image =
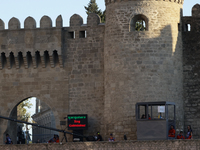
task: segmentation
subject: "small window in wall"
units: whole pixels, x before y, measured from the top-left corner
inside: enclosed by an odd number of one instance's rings
[[[181,31],[181,26],[179,22],[178,25],[178,31]]]
[[[24,65],[23,55],[22,52],[19,52],[18,54],[19,66],[20,68],[23,64]]]
[[[191,31],[191,24],[185,24],[184,27],[184,31],[187,31],[185,32],[190,31]]]
[[[68,32],[68,38],[73,39],[75,39],[75,31],[72,31]]]
[[[9,58],[10,56],[10,67],[12,68],[15,64],[15,60],[13,52],[11,52]]]
[[[87,34],[86,35],[86,31],[80,31],[79,34],[79,38],[86,38]]]
[[[148,31],[148,18],[145,16],[141,14],[134,16],[131,20],[129,30],[132,31]]]
[[[138,105],[138,114],[137,119],[147,119],[146,114],[147,116],[147,105]]]
[[[29,68],[32,64],[32,57],[31,52],[28,51],[27,54],[26,59],[27,57],[27,64]]]
[[[48,51],[44,51],[44,55],[45,67],[49,64],[50,60]]]
[[[40,63],[41,65],[41,60],[40,53],[41,52],[37,51],[35,53],[35,57],[36,61],[35,59],[36,63],[37,68],[39,65]]]
[[[57,62],[58,64],[59,62],[58,54],[56,50],[54,50],[53,53],[53,58],[54,64],[56,67]]]
[[[4,68],[7,62],[6,57],[4,52],[2,53],[1,54],[1,59],[2,67]]]

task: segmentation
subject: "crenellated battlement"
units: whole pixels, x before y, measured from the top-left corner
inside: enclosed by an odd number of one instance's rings
[[[9,20],[7,29],[3,20],[0,19],[0,80],[1,116],[16,118],[17,105],[23,100],[33,96],[45,102],[52,110],[55,116],[55,125],[60,126],[67,114],[88,114],[88,130],[83,133],[86,135],[92,135],[95,131],[99,131],[104,139],[108,139],[111,132],[118,141],[123,140],[126,133],[127,140],[133,140],[137,139],[138,123],[135,119],[142,117],[142,114],[148,115],[151,109],[150,117],[157,122],[158,114],[158,106],[143,106],[135,108],[135,104],[139,102],[166,101],[170,101],[176,103],[176,117],[171,113],[168,118],[176,120],[170,122],[163,131],[167,133],[167,128],[176,123],[176,131],[186,130],[189,123],[195,131],[199,130],[199,124],[200,94],[199,90],[200,85],[200,4],[195,5],[192,10],[192,16],[188,16],[182,17],[182,6],[183,0],[105,0],[106,4],[106,25],[102,24],[99,16],[95,14],[89,14],[85,25],[81,15],[75,14],[70,17],[68,27],[63,27],[63,19],[61,15],[54,20],[47,16],[43,16],[38,23],[33,17],[27,17],[24,21],[20,23],[19,19],[13,17]],[[0,121],[0,129],[1,133],[0,140],[3,144],[3,134],[10,133],[13,140],[13,144],[17,144],[17,134],[15,124],[7,123],[4,121]],[[120,148],[127,144],[123,142],[122,145],[114,143],[113,145]],[[194,132],[194,138],[200,138],[200,133]],[[171,146],[170,143],[159,144],[161,148],[164,145]],[[135,114],[135,109],[140,109],[139,115]],[[34,138],[35,133],[40,134],[40,130],[36,129],[36,133],[32,132]],[[80,149],[81,142],[79,142],[76,149]],[[109,148],[112,146],[112,142],[107,142]],[[169,112],[175,108],[168,106]],[[71,141],[72,137],[67,137]],[[139,148],[143,143],[139,143]],[[182,147],[186,147],[181,142]],[[151,140],[155,140],[154,136]],[[174,144],[178,147],[178,143]]]
[[[13,17],[9,20],[8,25],[8,29],[5,29],[5,24],[0,18],[0,69],[7,68],[12,68],[14,67],[19,68],[23,66],[28,69],[31,66],[36,69],[42,63],[42,67],[46,67],[49,63],[51,67],[55,67],[58,63],[60,67],[63,67],[63,44],[64,46],[63,39],[63,33],[66,33],[69,39],[74,40],[75,38],[74,36],[76,33],[76,37],[79,33],[79,38],[76,39],[77,40],[83,36],[85,37],[86,27],[92,27],[96,28],[100,23],[101,21],[99,16],[95,14],[88,15],[87,20],[87,24],[83,24],[83,19],[80,15],[74,14],[70,19],[70,27],[63,27],[63,20],[61,15],[57,17],[56,22],[56,26],[54,27],[52,26],[52,22],[51,18],[47,16],[43,16],[40,20],[40,27],[38,28],[36,27],[36,23],[35,19],[29,16],[25,19],[24,24],[23,30],[20,25],[21,25],[19,19]],[[90,35],[90,33],[87,34]]]
[[[200,16],[200,5],[198,4],[197,4],[193,6],[192,11],[192,16],[186,16],[182,17],[182,30],[183,34],[190,34],[192,35],[198,33],[200,30],[199,24],[200,24],[199,20]]]
[[[184,0],[143,0],[144,1],[158,1],[171,2],[179,4],[183,4],[184,2]],[[112,3],[121,2],[135,1],[139,1],[137,0],[105,0],[105,4],[107,5]],[[141,1],[143,1],[141,0],[139,0]]]
[[[100,17],[96,14],[92,14],[94,13],[90,14],[89,14],[87,18],[87,26],[95,26],[101,23],[101,21]],[[80,15],[76,14],[74,14],[74,15],[70,17],[70,27],[75,27],[83,25],[83,19]],[[21,29],[21,25],[20,20],[14,17],[10,19],[8,23],[8,30],[14,30],[23,29],[22,27]],[[52,28],[52,21],[50,17],[48,16],[43,16],[40,20],[40,26],[39,28],[43,29]],[[24,29],[38,29],[36,26],[36,22],[35,19],[29,16],[29,17],[26,18],[24,22]],[[56,28],[62,28],[63,26],[63,20],[61,15],[59,15],[56,20]],[[3,30],[5,30],[5,25],[4,21],[0,19],[0,31]]]

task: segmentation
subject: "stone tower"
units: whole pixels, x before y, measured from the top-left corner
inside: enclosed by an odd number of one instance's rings
[[[135,102],[159,101],[168,101],[175,102],[177,106],[176,115],[176,129],[183,129],[183,121],[184,117],[183,112],[183,102],[182,95],[183,91],[182,62],[182,38],[180,29],[181,25],[182,8],[183,0],[105,0],[106,6],[105,44],[104,47],[104,71],[105,99],[105,112],[104,110],[105,123],[104,130],[105,128],[106,138],[108,133],[114,133],[116,139],[121,140],[126,133],[128,139],[136,139]],[[144,27],[137,31],[135,26],[139,22],[143,22]]]

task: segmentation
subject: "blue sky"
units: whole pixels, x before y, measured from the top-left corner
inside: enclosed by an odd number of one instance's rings
[[[55,21],[57,17],[61,14],[63,18],[64,26],[68,26],[69,24],[69,18],[75,13],[76,13],[82,16],[84,20],[84,24],[86,21],[87,15],[86,15],[84,7],[88,4],[89,0],[37,0],[0,0],[1,4],[0,14],[0,18],[4,21],[6,28],[7,28],[8,21],[13,17],[15,17],[19,19],[21,23],[22,28],[26,17],[30,16],[34,18],[37,22],[37,26],[39,26],[39,22],[41,18],[43,15],[47,15],[52,19],[53,23],[53,25],[55,25]],[[184,5],[184,16],[190,16],[191,14],[191,9],[196,3],[200,3],[200,1],[198,0],[185,0]],[[105,5],[104,0],[96,0],[100,9],[103,10],[105,9]]]

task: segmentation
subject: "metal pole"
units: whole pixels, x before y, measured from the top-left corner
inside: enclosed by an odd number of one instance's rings
[[[68,132],[64,130],[56,129],[57,128],[48,127],[40,125],[33,123],[31,123],[19,120],[6,117],[2,116],[0,116],[0,118],[12,121],[22,123],[29,125],[35,126],[41,128],[47,129],[55,131],[64,133],[64,136],[66,134],[75,135],[80,137],[87,138],[87,136],[80,135],[75,133]]]

